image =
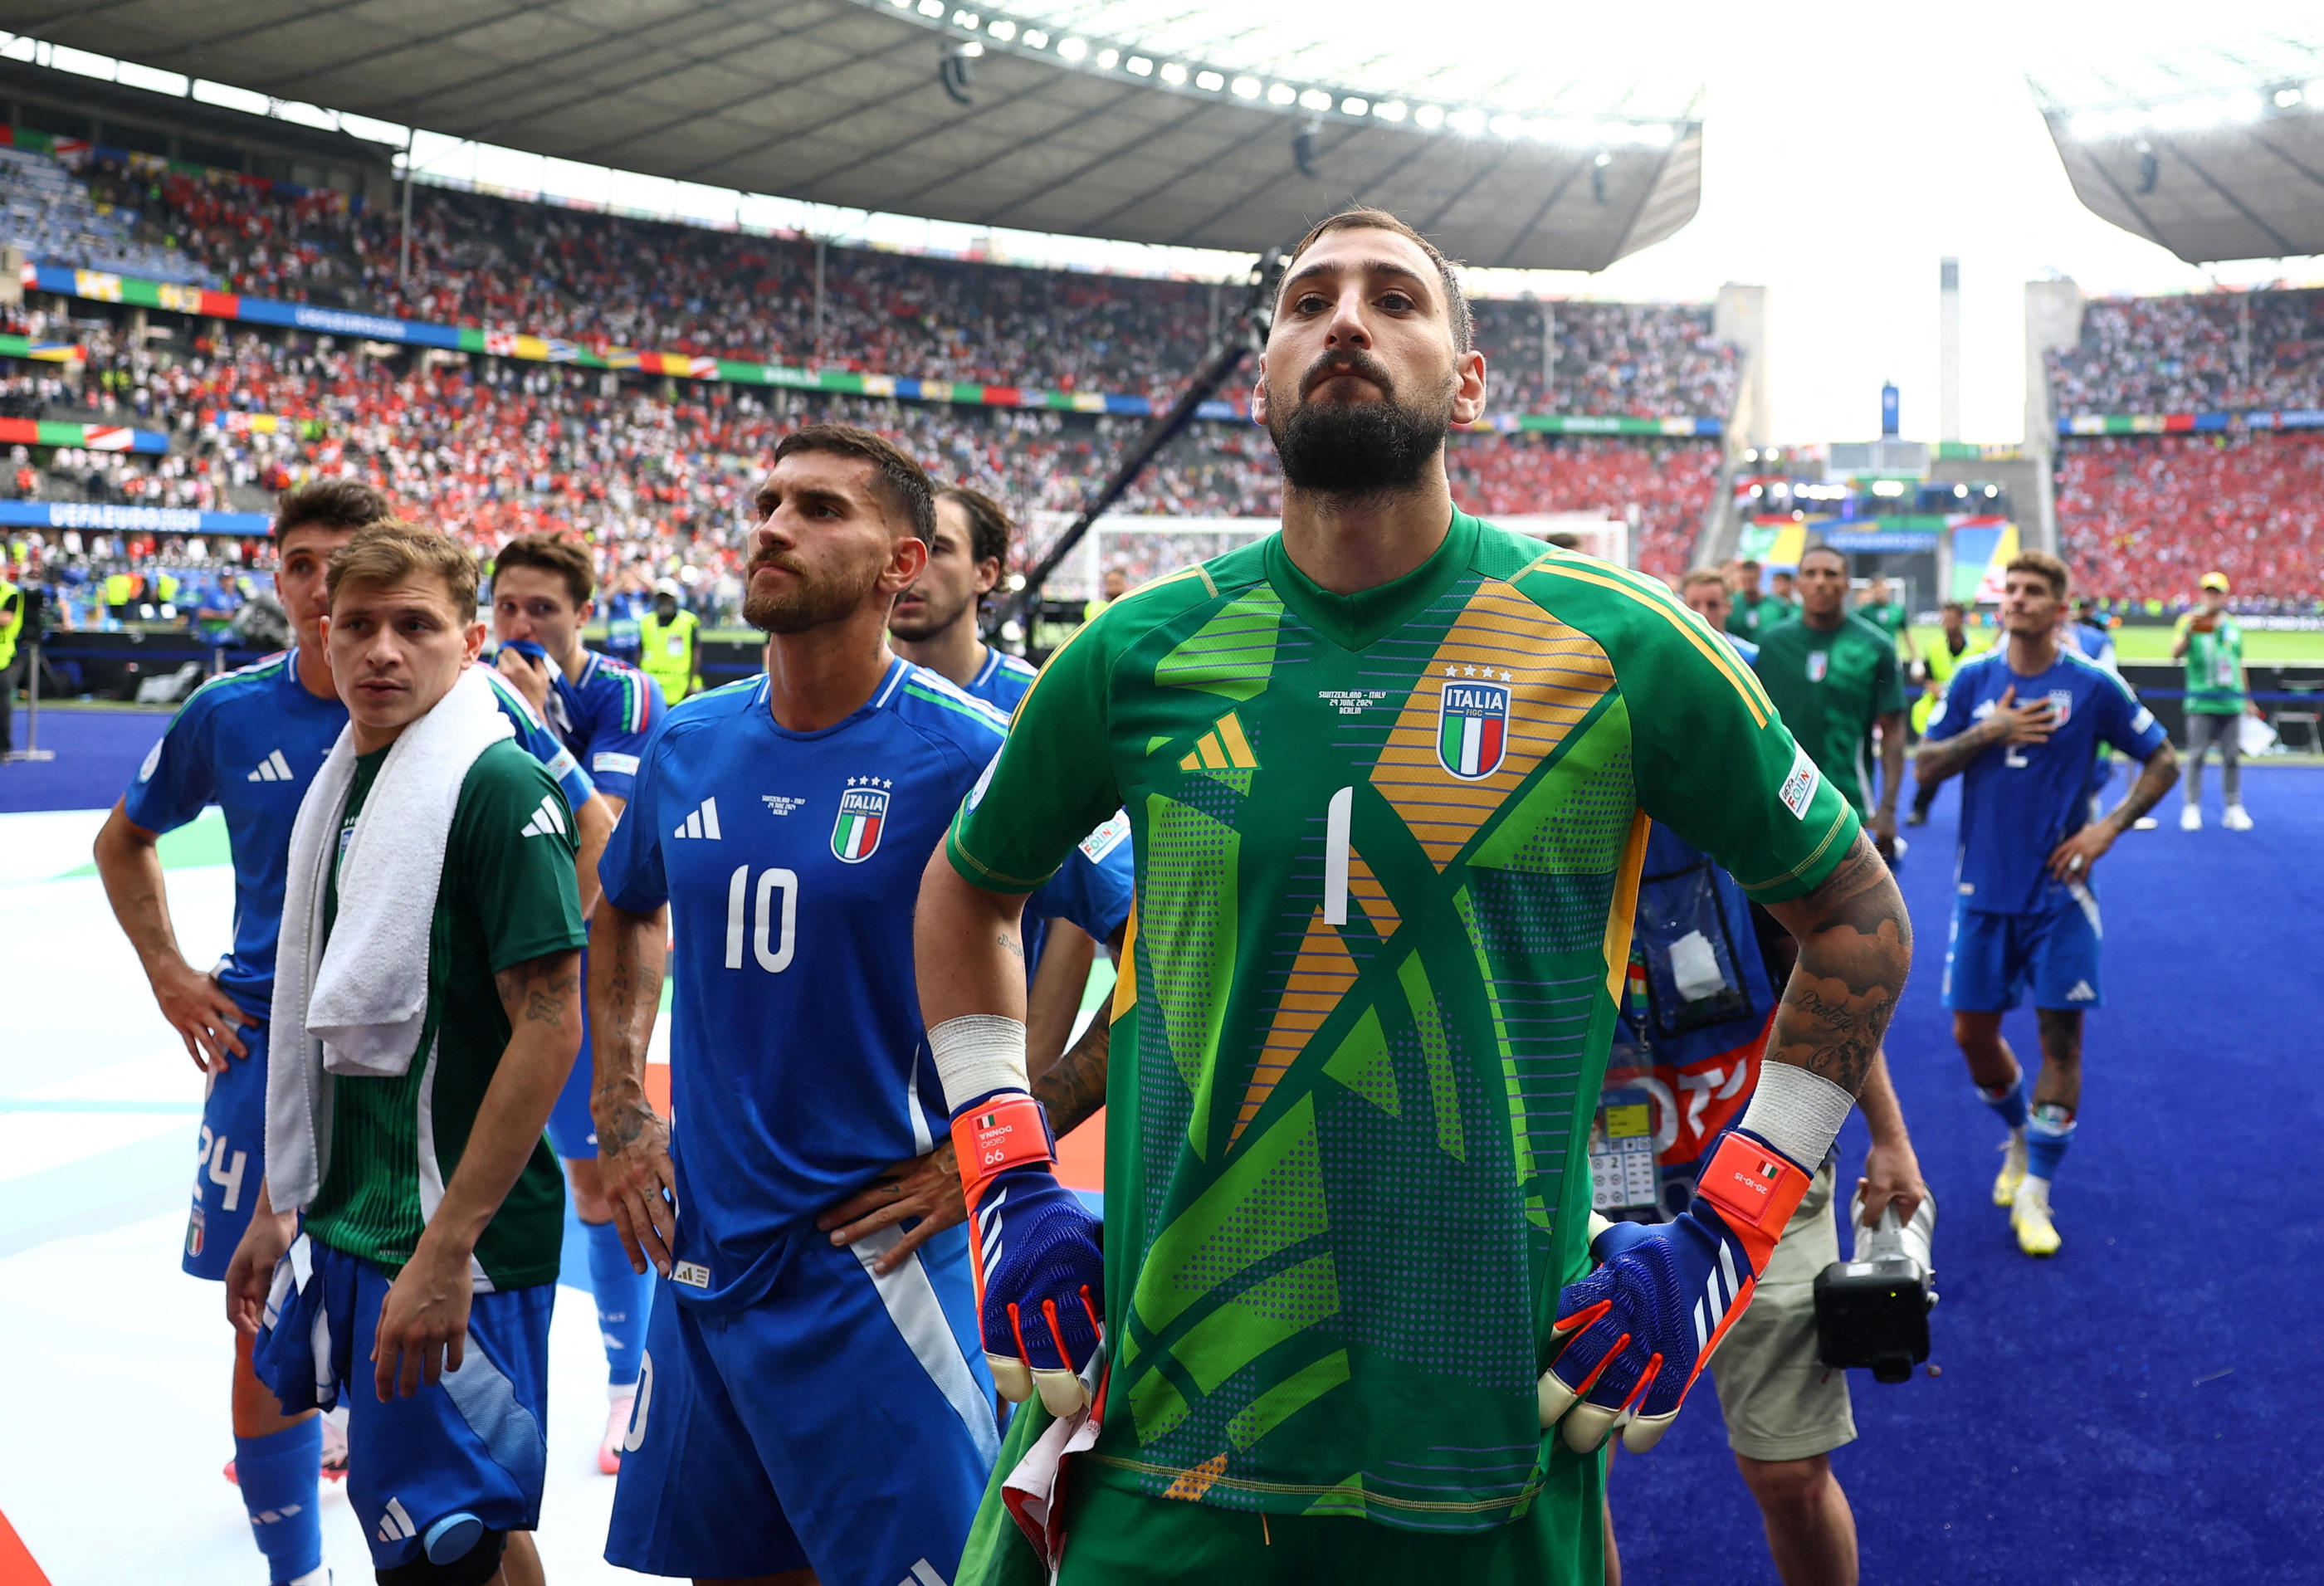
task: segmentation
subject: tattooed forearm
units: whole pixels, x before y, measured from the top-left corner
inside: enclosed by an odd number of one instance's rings
[[[592,1109],[602,1143],[619,1136],[615,1148],[630,1142],[652,1117],[643,1089],[645,1060],[659,1004],[665,966],[666,916],[662,910],[639,915],[603,900],[591,923],[589,995],[594,1063]]]
[[[2005,735],[2008,726],[1997,715],[1955,736],[1944,740],[1924,739],[1914,761],[1914,776],[1921,784],[1935,784],[1963,770]]]
[[[1033,1093],[1047,1111],[1052,1130],[1061,1139],[1104,1106],[1110,1056],[1110,1024],[1102,1009],[1079,1040],[1034,1084]]]
[[[1010,956],[1020,963],[1024,960],[1024,952],[1020,942],[1010,933],[1004,931],[996,936],[996,945]]]
[[[1895,882],[1868,840],[1860,834],[1849,853],[1824,883],[1804,898],[1768,907],[1799,942],[1799,957],[1784,993],[1768,1046],[1769,1057],[1805,1068],[1854,1093],[1860,1090],[1879,1048],[1911,964],[1911,926]]]
[[[564,1018],[566,1008],[576,1000],[581,978],[576,972],[558,976],[539,978],[527,989],[524,1019],[527,1023],[558,1023]]]
[[[2141,773],[2123,802],[2108,817],[2118,831],[2128,831],[2136,820],[2147,813],[2177,784],[2181,772],[2174,748],[2166,741],[2144,764]]]

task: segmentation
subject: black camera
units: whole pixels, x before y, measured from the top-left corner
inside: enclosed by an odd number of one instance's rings
[[[1880,1383],[1904,1382],[1930,1354],[1929,1313],[1937,1301],[1931,1255],[1935,1211],[1933,1197],[1924,1198],[1909,1222],[1899,1221],[1893,1206],[1886,1210],[1877,1228],[1866,1229],[1859,1221],[1860,1199],[1850,1206],[1857,1234],[1854,1259],[1829,1264],[1814,1279],[1814,1299],[1820,1361],[1828,1368],[1869,1369]]]

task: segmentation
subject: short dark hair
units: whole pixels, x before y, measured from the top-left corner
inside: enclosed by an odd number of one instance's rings
[[[1810,548],[1802,552],[1796,566],[1803,567],[1808,557],[1817,555],[1827,555],[1836,558],[1840,564],[1844,574],[1848,568],[1848,558],[1846,554],[1836,548],[1829,545],[1820,544]],[[1779,568],[1774,576],[1790,576],[1790,572]]]
[[[337,595],[348,582],[373,586],[392,586],[419,573],[433,574],[444,583],[460,622],[474,622],[477,609],[477,566],[474,555],[459,543],[431,529],[391,518],[362,527],[353,539],[333,554],[326,573],[327,599],[335,605]]]
[[[1446,300],[1446,309],[1455,351],[1465,355],[1473,345],[1473,317],[1454,263],[1415,228],[1388,212],[1376,207],[1355,207],[1334,213],[1314,225],[1292,250],[1284,265],[1286,282],[1300,256],[1327,234],[1352,229],[1382,229],[1409,239],[1428,257],[1437,271]]]
[[[951,500],[961,508],[971,526],[971,554],[973,564],[993,559],[1005,565],[1014,527],[1004,508],[991,497],[973,488],[949,484],[937,489],[937,498]]]
[[[1579,550],[1583,546],[1581,538],[1578,534],[1566,531],[1558,531],[1545,535],[1545,542],[1560,549]]]
[[[494,574],[511,567],[523,567],[540,569],[563,577],[576,610],[590,601],[595,590],[595,572],[586,549],[566,535],[544,532],[521,536],[501,548],[494,559]]]
[[[1950,600],[1943,603],[1940,608],[1941,612],[1948,612],[1965,616],[1968,609],[1965,604],[1957,600]]]
[[[354,530],[394,517],[393,506],[383,492],[359,480],[349,478],[316,479],[279,493],[271,535],[278,542],[297,528],[313,526],[334,530]]]
[[[2027,549],[2020,552],[2006,565],[2005,573],[2029,572],[2040,574],[2052,587],[2053,597],[2062,601],[2068,595],[2070,584],[2070,573],[2066,564],[2054,555],[2037,549]]]
[[[924,468],[894,444],[870,430],[846,425],[814,424],[789,432],[776,445],[770,466],[797,452],[823,452],[862,459],[872,464],[874,489],[908,519],[916,536],[926,542],[934,531],[934,487]]]

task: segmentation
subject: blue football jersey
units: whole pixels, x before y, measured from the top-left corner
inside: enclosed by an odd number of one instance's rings
[[[547,768],[564,793],[570,807],[576,811],[595,794],[595,784],[576,756],[517,689],[489,664],[481,662],[477,664],[493,688],[500,709],[512,724],[517,742]]]
[[[294,650],[208,680],[187,700],[143,763],[124,798],[124,814],[136,825],[159,834],[190,823],[207,804],[217,804],[225,816],[235,881],[233,947],[217,971],[220,985],[255,1019],[268,1018],[291,828],[305,793],[348,721],[346,708],[337,696],[318,697],[300,683]]]
[[[1135,885],[1127,816],[1119,813],[1074,849],[1056,875],[1028,897],[1021,927],[1028,975],[1037,967],[1050,919],[1065,919],[1103,944],[1126,924]],[[1037,677],[1037,669],[1022,659],[989,646],[985,661],[964,690],[1010,717]]]
[[[157,834],[190,823],[207,804],[217,803],[226,817],[235,881],[234,947],[217,971],[220,985],[255,1019],[268,1018],[291,828],[306,792],[349,719],[339,698],[316,696],[299,681],[294,649],[205,682],[185,704],[143,762],[123,800],[128,820]],[[515,691],[494,676],[498,701],[522,746],[549,766],[576,808],[593,791],[586,775]]]
[[[2056,727],[2046,742],[1989,746],[1965,771],[1957,866],[1958,892],[1965,906],[1980,911],[2017,914],[2048,911],[2070,900],[2070,889],[2050,876],[2045,867],[2057,844],[2087,822],[2091,763],[2100,742],[2109,743],[2143,763],[2165,742],[2164,732],[2124,681],[2087,659],[2061,648],[2052,667],[2034,677],[2020,677],[2011,669],[2004,646],[1962,661],[1925,731],[1931,740],[1949,740],[1990,715],[2006,691],[2015,687],[2016,705],[2047,698],[2056,710]]]
[[[549,723],[602,792],[626,801],[630,798],[639,760],[652,728],[667,709],[659,685],[646,673],[602,653],[586,650],[579,684],[567,681],[560,667],[549,666]]]
[[[1037,669],[1022,659],[1005,653],[997,647],[988,647],[986,659],[964,691],[1001,710],[1004,715],[1012,715],[1017,705],[1030,687],[1038,675]]]
[[[927,1049],[913,967],[913,919],[922,872],[952,816],[999,749],[1005,726],[998,714],[932,673],[897,659],[864,707],[828,730],[793,733],[773,721],[763,676],[697,695],[672,708],[648,743],[629,804],[599,866],[605,894],[618,908],[643,913],[668,902],[675,945],[670,1055],[678,1223],[673,1293],[683,1301],[720,1310],[748,1306],[764,1296],[799,1240],[822,1239],[812,1220],[896,1162],[927,1151],[947,1128],[945,1098]]]

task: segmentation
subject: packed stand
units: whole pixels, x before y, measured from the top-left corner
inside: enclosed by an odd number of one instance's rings
[[[399,217],[349,208],[334,193],[291,195],[222,174],[205,180],[109,160],[91,162],[90,178],[111,200],[153,213],[189,257],[240,291],[332,303],[412,319],[534,333],[576,342],[957,382],[1173,399],[1239,308],[1240,284],[1161,280],[991,264],[837,246],[825,250],[823,312],[816,321],[814,243],[628,217],[427,186],[415,189],[410,278],[405,277]],[[1476,303],[1478,341],[1492,372],[1492,409],[1647,417],[1724,416],[1732,405],[1737,376],[1735,350],[1713,338],[1708,308],[1581,302],[1552,303],[1558,356],[1544,372],[1541,304],[1495,300]]]
[[[2090,300],[2085,309],[2079,344],[2047,354],[2054,403],[2060,419],[2112,414],[2155,414],[2324,408],[2324,290],[2302,290]]]
[[[2203,573],[2223,571],[2239,598],[2306,603],[2324,595],[2324,529],[2316,509],[2324,497],[2324,434],[2254,432],[2231,436],[2142,437],[2070,441],[2060,456],[2055,503],[2061,552],[2075,569],[2078,590],[2107,600],[2192,600]]]
[[[1736,349],[1715,337],[1708,307],[1573,301],[1542,302],[1489,299],[1474,303],[1477,344],[1486,354],[1490,384],[1489,410],[1660,418],[1726,416],[1732,407],[1739,374]],[[1545,317],[1554,333],[1556,356],[1546,369],[1542,356]]]
[[[85,365],[7,364],[0,374],[0,409],[22,416],[139,424],[173,436],[166,456],[65,447],[8,460],[0,493],[23,498],[263,512],[276,492],[318,474],[357,474],[481,548],[535,528],[575,528],[602,546],[607,576],[634,566],[655,576],[693,568],[714,616],[739,603],[738,556],[764,460],[782,431],[818,418],[868,425],[895,438],[940,475],[992,493],[1028,525],[1073,512],[1102,484],[1142,420],[749,390],[714,383],[663,383],[549,365],[407,354],[374,358],[345,345],[240,333],[219,346],[198,340],[185,356],[88,330]],[[1713,444],[1476,434],[1455,437],[1450,463],[1457,499],[1488,515],[1587,510],[1624,520],[1636,509],[1642,566],[1659,573],[1682,567],[1718,475]],[[1123,515],[1269,519],[1281,512],[1280,479],[1265,430],[1244,422],[1201,421],[1166,449],[1114,508]]]
[[[0,144],[0,244],[20,247],[28,260],[137,276],[176,283],[212,284],[208,271],[166,241],[140,235],[138,213],[78,180],[62,162],[46,154]]]
[[[1508,436],[1456,436],[1447,458],[1455,502],[1485,516],[1595,511],[1609,520],[1627,521],[1635,507],[1637,516],[1632,535],[1635,564],[1645,572],[1667,578],[1684,571],[1716,490],[1722,458],[1717,442],[1638,442],[1601,438],[1549,437],[1531,433]]]

